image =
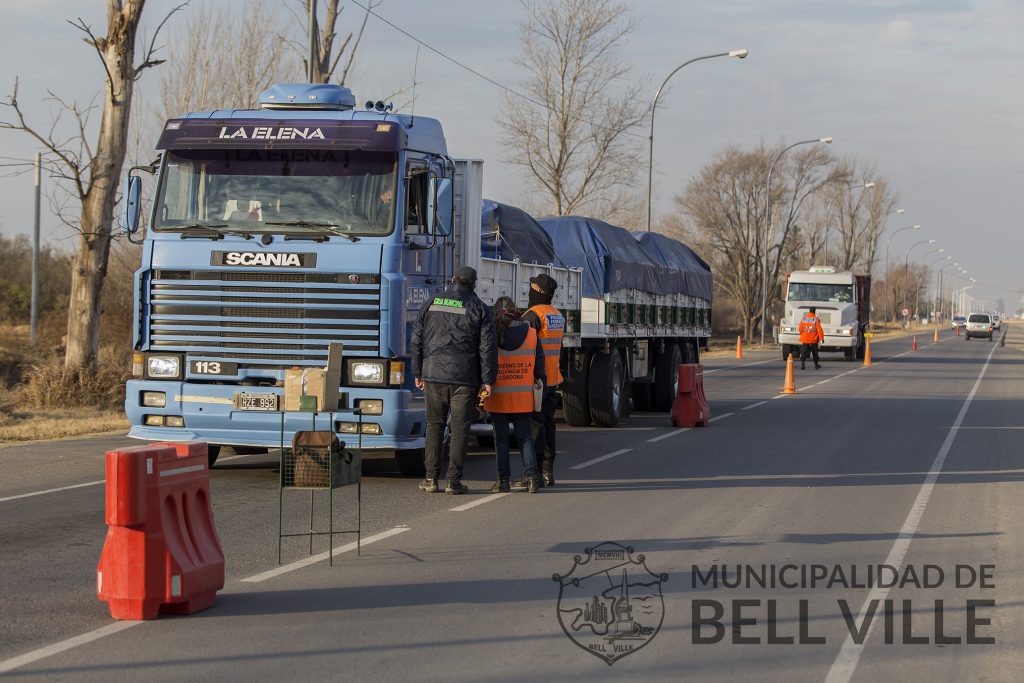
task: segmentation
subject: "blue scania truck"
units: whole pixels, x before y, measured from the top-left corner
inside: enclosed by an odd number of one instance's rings
[[[358,431],[365,455],[393,453],[403,473],[423,471],[424,409],[407,366],[411,331],[422,304],[443,291],[454,270],[465,263],[481,269],[480,240],[482,162],[450,159],[440,122],[431,118],[391,113],[381,102],[359,110],[349,89],[334,85],[291,84],[271,87],[260,96],[258,109],[191,113],[167,121],[157,144],[161,159],[152,167],[131,169],[126,180],[122,222],[130,237],[142,232],[142,205],[149,204],[140,270],[136,272],[133,377],[127,384],[125,405],[134,438],[166,441],[203,440],[211,444],[211,465],[221,446],[268,447],[290,441],[294,430],[310,428],[307,414],[283,413],[285,377],[290,368],[326,368],[330,343],[343,345],[336,430],[353,445]],[[578,309],[579,271],[507,261],[493,264],[488,289],[498,296],[497,271],[508,287],[515,288],[543,270],[567,285],[555,305]],[[155,188],[150,199],[142,198],[142,171],[155,173]],[[345,410],[361,411],[361,422]]]

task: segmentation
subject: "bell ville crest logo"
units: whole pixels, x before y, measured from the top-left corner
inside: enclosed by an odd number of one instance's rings
[[[634,549],[612,542],[605,542],[585,550],[586,557],[574,556],[574,565],[566,575],[555,574],[552,579],[559,584],[557,615],[563,631],[576,645],[604,661],[610,666],[620,659],[642,648],[656,636],[664,620],[664,604],[661,585],[669,578],[667,574],[655,574],[647,568],[644,555],[633,556]]]

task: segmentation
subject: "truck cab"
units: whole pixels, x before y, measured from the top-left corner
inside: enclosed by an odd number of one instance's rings
[[[167,121],[157,146],[156,182],[135,287],[133,379],[127,383],[125,405],[134,438],[167,441],[202,440],[211,443],[212,462],[219,445],[267,447],[289,442],[295,430],[310,428],[308,416],[283,411],[284,374],[291,368],[324,368],[330,343],[342,343],[343,353],[335,430],[367,451],[395,452],[403,471],[421,468],[424,426],[422,405],[414,405],[413,379],[407,371],[410,333],[421,305],[443,289],[453,270],[451,244],[454,168],[440,123],[432,118],[393,114],[380,102],[358,111],[351,91],[337,85],[274,85],[259,97],[259,109],[190,113]],[[130,236],[140,230],[141,178],[133,168],[126,182],[123,221]]]
[[[835,268],[827,266],[817,266],[805,271],[795,271],[788,276],[784,293],[785,311],[779,330],[779,340],[784,360],[792,353],[797,354],[800,345],[798,328],[801,319],[810,307],[815,307],[825,335],[825,341],[818,347],[824,351],[842,351],[847,361],[863,358],[864,336],[868,323],[868,307],[870,287],[870,276],[855,274],[851,272],[836,272]]]

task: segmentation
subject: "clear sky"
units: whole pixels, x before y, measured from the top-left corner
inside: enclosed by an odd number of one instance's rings
[[[679,64],[694,57],[741,48],[751,51],[747,60],[719,59],[694,63],[676,74],[659,105],[655,141],[655,216],[672,210],[671,197],[719,151],[729,144],[749,149],[760,144],[833,136],[832,152],[873,162],[901,195],[906,214],[890,217],[890,229],[921,223],[921,231],[904,231],[892,239],[892,255],[904,255],[915,240],[935,239],[937,244],[915,247],[913,257],[942,246],[946,253],[927,256],[926,263],[950,254],[981,283],[970,292],[992,305],[1001,296],[1010,310],[1017,309],[1024,283],[1024,234],[1017,195],[1024,173],[1024,1],[1007,0],[635,0],[633,14],[640,24],[620,55],[651,81],[650,93]],[[96,95],[102,74],[100,62],[66,19],[81,16],[104,32],[102,0],[0,0],[4,18],[0,33],[0,92],[8,93],[16,75],[22,79],[20,99],[38,125],[50,120],[46,90],[84,102]],[[517,153],[501,146],[495,115],[500,104],[499,89],[422,48],[419,57],[416,112],[442,120],[452,155],[485,160],[485,196],[515,204],[523,192],[520,171],[501,160]],[[522,12],[513,0],[385,0],[377,12],[422,40],[499,82],[517,88],[524,75],[512,60],[518,49],[516,26]],[[352,87],[359,102],[375,98],[411,81],[417,43],[371,17]],[[0,232],[7,234],[31,231],[32,177],[0,175]],[[28,159],[36,147],[24,135],[0,130],[0,155]],[[149,0],[145,16],[150,29],[177,1]],[[66,235],[43,205],[43,235],[53,241]],[[156,88],[157,78],[150,72],[142,81],[143,92]],[[342,16],[350,22],[360,10],[350,6]],[[646,149],[646,132],[641,129],[635,143]],[[195,5],[229,0],[192,0]],[[230,0],[242,12],[245,3]]]

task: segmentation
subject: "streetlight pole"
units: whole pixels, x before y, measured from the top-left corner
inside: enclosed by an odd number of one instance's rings
[[[909,292],[909,256],[912,250],[918,246],[924,244],[934,244],[936,240],[934,238],[929,240],[922,240],[911,245],[908,249],[905,262],[905,277],[907,294]],[[904,306],[908,305],[906,293],[904,296]],[[915,309],[915,315],[917,313]]]
[[[829,224],[828,220],[830,209],[834,205],[835,201],[839,199],[840,193],[837,193],[829,202],[826,208],[824,220],[824,265],[828,265],[828,248]],[[851,192],[856,189],[867,189],[875,187],[875,182],[866,182],[862,184],[857,184],[847,185],[844,189]]]
[[[707,55],[691,59],[676,67],[665,79],[656,92],[651,109],[651,119],[649,139],[649,172],[648,183],[647,232],[651,231],[652,197],[653,161],[653,150],[654,128],[656,107],[663,89],[673,75],[686,66],[694,62],[719,57],[735,57],[741,59],[745,59],[749,53],[745,48],[726,52]]]
[[[887,326],[888,318],[887,319],[888,307],[888,292],[891,288],[890,283],[889,252],[889,248],[892,240],[895,235],[905,230],[920,230],[921,224],[902,227],[890,234],[886,246],[886,251],[885,290],[883,291],[884,297],[884,325]],[[903,210],[898,209],[897,213]]]
[[[763,348],[765,341],[765,331],[767,318],[768,258],[769,244],[772,240],[771,205],[771,178],[775,166],[787,151],[801,145],[819,143],[831,144],[834,139],[830,136],[796,142],[782,149],[772,162],[769,168],[766,180],[766,238],[763,246],[764,256],[764,266],[762,276],[762,309],[760,342]]]
[[[947,256],[941,256],[932,262],[929,266],[929,271],[935,270],[935,276],[934,280],[935,284],[935,294],[932,299],[932,305],[936,314],[936,323],[941,316],[941,300],[942,300],[940,279],[941,269],[936,270],[935,265],[943,260],[949,261],[953,257]],[[943,253],[945,249],[939,249],[938,253]]]

